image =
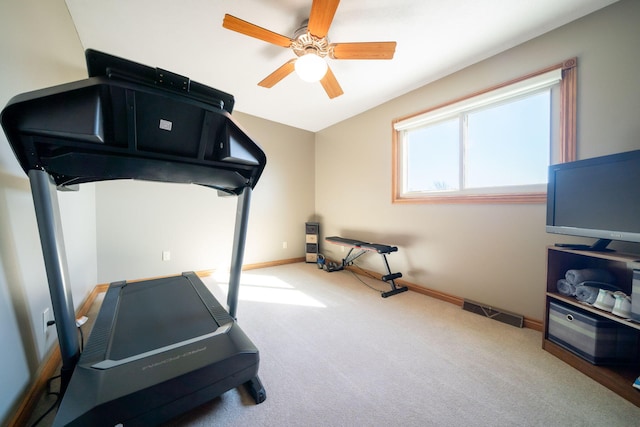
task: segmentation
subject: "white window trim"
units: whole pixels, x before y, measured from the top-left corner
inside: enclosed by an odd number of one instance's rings
[[[560,81],[560,140],[560,162],[575,160],[575,148],[577,65],[577,59],[573,58],[531,74],[476,93],[476,94],[434,107],[420,113],[397,119],[392,122],[393,137],[392,160],[392,203],[544,203],[546,199],[546,187],[539,191],[529,192],[524,187],[522,192],[495,193],[491,191],[485,194],[470,194],[462,192],[447,195],[436,193],[402,194],[402,169],[401,136],[404,130],[438,121],[466,110],[478,107],[520,94],[524,94],[552,86]]]
[[[482,107],[491,104],[495,104],[508,99],[521,95],[532,93],[538,90],[550,87],[556,84],[562,80],[562,69],[556,69],[530,78],[469,98],[404,120],[394,123],[394,130],[401,131],[421,127],[447,118],[452,117],[464,112]]]

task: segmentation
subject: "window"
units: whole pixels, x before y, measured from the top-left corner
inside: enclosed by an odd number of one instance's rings
[[[536,73],[443,105],[393,122],[393,202],[398,203],[450,202],[496,202],[521,203],[542,202],[546,200],[547,167],[553,160],[563,162],[575,159],[575,75],[576,61],[573,59]]]

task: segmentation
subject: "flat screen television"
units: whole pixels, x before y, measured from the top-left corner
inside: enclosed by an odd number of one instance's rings
[[[592,245],[556,244],[562,246],[586,250],[605,250],[610,241],[640,242],[640,150],[626,152],[549,166],[546,227],[546,232],[599,239]]]

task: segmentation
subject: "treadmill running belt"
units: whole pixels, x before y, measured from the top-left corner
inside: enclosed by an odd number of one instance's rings
[[[185,276],[177,276],[168,278],[129,284],[121,288],[121,297],[119,301],[117,322],[114,326],[114,333],[108,355],[110,360],[119,360],[214,332],[219,326],[209,312],[200,297]]]
[[[194,272],[186,272],[177,276],[130,283],[123,281],[112,283],[106,293],[86,347],[74,371],[54,422],[54,427],[113,427],[119,425],[127,427],[147,427],[161,424],[216,397],[229,390],[243,384],[251,385],[250,392],[264,400],[266,396],[257,375],[259,363],[259,351]]]

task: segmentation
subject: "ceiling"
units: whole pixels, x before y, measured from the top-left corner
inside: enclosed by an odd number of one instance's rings
[[[280,123],[314,132],[356,115],[417,88],[540,35],[615,2],[610,0],[344,0],[339,5],[328,34],[330,42],[397,41],[393,60],[327,60],[345,94],[330,100],[319,83],[305,83],[293,72],[269,90],[256,84],[295,55],[292,51],[222,28],[223,16],[227,13],[290,38],[303,20],[308,18],[312,0],[65,0],[83,46],[184,75],[198,82],[234,94],[235,110]]]

